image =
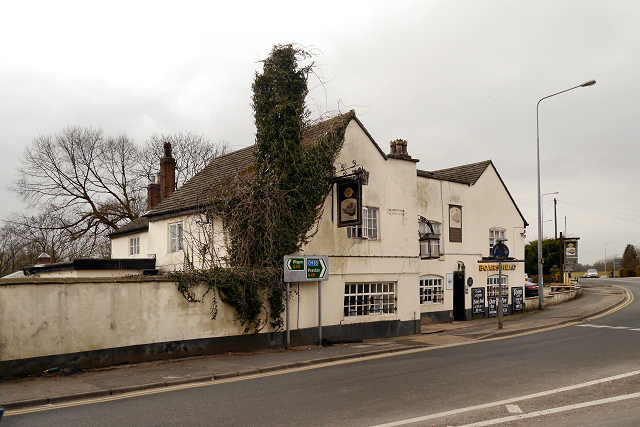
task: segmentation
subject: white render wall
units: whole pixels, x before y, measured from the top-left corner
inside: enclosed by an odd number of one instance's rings
[[[163,342],[226,336],[241,335],[244,328],[236,321],[233,309],[218,301],[218,317],[213,321],[209,313],[211,300],[208,296],[203,303],[188,303],[179,292],[174,282],[160,279],[123,278],[117,279],[26,279],[0,279],[0,361],[11,360]]]
[[[356,121],[352,121],[347,128],[343,147],[336,161],[338,171],[341,164],[351,166],[353,159],[369,173],[368,185],[363,186],[363,206],[379,208],[379,240],[351,239],[347,237],[347,228],[337,228],[337,213],[335,209],[336,196],[327,198],[318,232],[299,254],[308,255],[329,255],[330,280],[322,283],[323,326],[392,320],[409,321],[420,318],[418,283],[419,248],[417,231],[416,162],[396,159],[385,159]],[[368,283],[373,282],[396,282],[397,313],[373,316],[344,316],[345,283]],[[300,322],[293,325],[303,328],[318,326],[317,305],[317,282],[300,283]],[[298,321],[297,305],[295,305],[292,318]]]
[[[114,238],[111,239],[111,258],[117,259],[136,258],[147,258],[148,248],[148,233],[146,230],[135,233]],[[129,256],[129,237],[140,236],[140,251],[139,255]]]
[[[441,250],[442,256],[438,259],[420,260],[420,276],[431,275],[442,277],[446,287],[446,274],[456,272],[458,262],[463,262],[465,266],[465,281],[472,277],[474,287],[487,287],[487,277],[497,275],[497,271],[481,271],[480,265],[497,265],[497,263],[483,264],[478,263],[483,257],[490,257],[489,238],[489,228],[497,227],[505,229],[506,244],[510,250],[510,256],[524,261],[524,237],[520,234],[525,231],[524,222],[493,167],[489,166],[473,186],[428,178],[418,177],[418,214],[428,219],[441,223]],[[449,205],[462,205],[462,243],[449,243]],[[505,265],[515,266],[514,270],[504,270],[509,288],[524,286],[524,262],[506,262]],[[423,313],[453,310],[453,290],[445,290],[444,304],[424,304],[419,308]],[[465,309],[471,309],[471,291],[465,294]],[[509,291],[509,303],[511,303],[511,291]],[[465,290],[469,291],[469,287],[465,285]]]

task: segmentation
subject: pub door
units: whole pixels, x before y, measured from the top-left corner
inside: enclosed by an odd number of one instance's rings
[[[459,321],[465,320],[465,288],[464,290],[465,282],[464,271],[455,271],[453,279],[453,312],[454,320]]]

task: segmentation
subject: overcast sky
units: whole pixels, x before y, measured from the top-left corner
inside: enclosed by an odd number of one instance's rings
[[[280,2],[157,1],[63,2],[14,2],[4,5],[0,37],[0,138],[2,161],[0,219],[25,208],[7,187],[17,176],[15,169],[24,149],[37,135],[55,133],[70,125],[102,128],[107,135],[127,134],[140,144],[154,133],[194,132],[239,148],[254,143],[254,129],[251,106],[251,82],[274,44],[297,43],[315,49],[317,70],[326,83],[311,92],[310,107],[316,116],[328,111],[352,109],[385,152],[391,139],[407,139],[409,155],[419,159],[418,169],[434,170],[492,159],[529,225],[527,239],[537,239],[536,170],[536,103],[542,98],[595,78],[596,86],[575,89],[540,103],[540,137],[543,193],[557,192],[558,229],[572,236],[580,237],[580,261],[587,264],[603,258],[607,241],[607,255],[622,254],[627,243],[640,244],[640,202],[637,189],[640,148],[640,1],[366,1]],[[553,219],[553,196],[544,196],[544,219]],[[553,237],[553,222],[544,222],[545,236]]]

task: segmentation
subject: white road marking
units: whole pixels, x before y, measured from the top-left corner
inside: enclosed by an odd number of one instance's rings
[[[230,382],[249,380],[256,378],[275,375],[281,375],[296,372],[358,362],[365,360],[371,360],[442,349],[472,344],[480,342],[484,343],[494,341],[503,340],[520,336],[524,336],[576,325],[572,322],[560,326],[556,325],[518,334],[490,338],[480,341],[472,340],[429,347],[411,349],[394,353],[367,356],[360,358],[335,361],[280,371],[235,377],[213,382],[206,381],[158,388],[137,392],[124,393],[106,397],[54,404],[48,404],[43,406],[7,411],[3,414],[5,418],[10,416],[91,404],[131,398],[140,396],[170,392],[178,390],[205,386],[213,384],[218,385]],[[587,320],[593,320],[604,317],[629,305],[634,301],[634,295],[629,289],[616,285],[611,285],[623,290],[626,295],[625,302],[603,313],[588,318]],[[528,398],[526,397],[512,399],[487,406],[488,407]],[[640,371],[636,371],[623,376],[637,375]],[[612,377],[603,381],[609,381],[617,377]],[[436,418],[434,416],[428,416],[424,419]],[[586,382],[584,386],[593,385]],[[477,407],[472,407],[466,410],[472,410]],[[403,425],[402,424],[388,424],[390,425]]]
[[[509,413],[516,413],[521,414],[522,412],[521,408],[517,405],[516,405],[510,404],[512,405],[506,405],[506,407]]]
[[[587,382],[536,393],[484,404],[461,408],[433,414],[385,423],[372,426],[370,427],[392,427],[401,426],[423,421],[455,415],[467,412],[490,408],[492,407],[505,405],[525,400],[533,399],[550,395],[578,389],[630,377],[640,374],[640,370],[636,370],[631,372]]]
[[[634,393],[632,394],[624,395],[587,402],[570,405],[518,415],[506,417],[469,424],[467,424],[457,427],[480,427],[493,425],[507,422],[553,414],[604,404],[616,402],[636,398],[640,398],[640,393]]]
[[[584,324],[577,324],[579,325],[574,325],[577,326],[583,327],[602,328],[610,329],[627,330],[640,330],[640,329],[631,329],[630,327],[622,326],[612,326],[604,325]]]

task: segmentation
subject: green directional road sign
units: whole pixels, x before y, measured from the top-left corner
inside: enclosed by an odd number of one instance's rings
[[[322,280],[326,274],[327,268],[325,262],[323,258],[317,257],[319,258],[307,258],[307,280]]]
[[[288,258],[286,268],[290,271],[304,271],[305,269],[305,261],[304,257],[290,257],[292,258]]]
[[[328,256],[292,256],[286,255],[284,258],[284,282],[327,281],[329,277],[329,269]]]

